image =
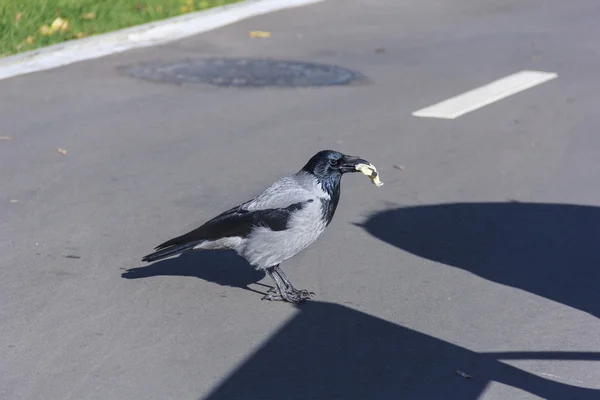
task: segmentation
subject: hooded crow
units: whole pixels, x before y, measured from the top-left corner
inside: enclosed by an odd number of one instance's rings
[[[292,175],[286,176],[275,182],[256,197],[224,212],[203,224],[199,228],[165,242],[156,247],[154,253],[145,256],[141,261],[152,262],[192,250],[231,249],[244,258],[258,270],[264,270],[274,282],[277,288],[276,293],[273,289],[262,299],[286,301],[296,303],[309,299],[315,293],[294,288],[281,269],[280,264],[302,251],[316,241],[333,219],[340,197],[340,184],[343,173],[355,172],[366,164],[372,167],[371,163],[361,158],[347,155],[331,150],[324,150],[315,154],[300,171]]]

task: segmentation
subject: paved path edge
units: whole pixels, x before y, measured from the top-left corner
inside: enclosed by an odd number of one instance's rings
[[[299,7],[325,0],[247,0],[242,2],[223,6],[137,26],[55,45],[3,58],[0,58],[0,80],[30,73],[52,69],[78,62],[97,58],[137,48],[147,47],[174,41],[197,34],[209,31],[252,17],[289,8]]]

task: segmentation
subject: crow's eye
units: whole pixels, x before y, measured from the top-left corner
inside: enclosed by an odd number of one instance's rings
[[[338,159],[330,159],[329,162],[331,166],[336,167],[340,164],[340,160]]]

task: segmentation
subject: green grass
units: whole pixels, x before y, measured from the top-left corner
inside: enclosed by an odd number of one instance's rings
[[[0,57],[6,56],[66,41],[125,28],[226,4],[238,2],[242,0],[0,0]],[[69,22],[61,29],[49,29],[58,17]]]

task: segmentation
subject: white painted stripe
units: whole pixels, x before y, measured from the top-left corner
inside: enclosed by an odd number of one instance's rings
[[[464,93],[428,107],[412,112],[412,116],[423,117],[453,119],[465,114],[535,86],[556,78],[558,75],[554,73],[536,71],[524,70],[492,82],[488,84]]]
[[[0,59],[0,80],[29,73],[46,70],[133,49],[151,46],[170,42],[225,26],[248,18],[284,9],[320,2],[325,0],[248,0],[243,2],[187,14],[172,18],[78,40],[71,41],[56,45]]]

